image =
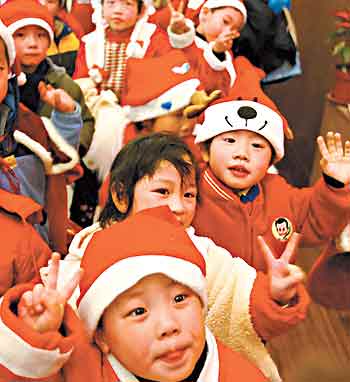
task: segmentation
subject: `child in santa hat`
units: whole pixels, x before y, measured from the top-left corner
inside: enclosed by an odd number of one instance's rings
[[[54,63],[59,66],[63,66],[71,77],[75,69],[75,63],[80,43],[80,39],[84,33],[80,24],[66,9],[66,0],[39,0],[42,5],[46,6],[54,19],[54,39],[51,43],[47,54]]]
[[[54,88],[60,88],[66,91],[79,105],[77,106],[81,111],[83,122],[83,129],[72,135],[70,143],[76,146],[78,141],[85,151],[89,148],[94,129],[94,121],[85,103],[83,94],[78,85],[66,73],[64,69],[57,66],[46,56],[50,45],[54,40],[54,24],[53,19],[47,8],[37,1],[29,0],[11,0],[4,4],[0,9],[0,17],[4,24],[8,27],[14,38],[18,60],[22,70],[26,76],[26,82],[20,86],[20,100],[30,109],[41,116],[50,117],[52,110],[52,106],[40,100],[38,86],[41,81],[47,84]]]
[[[238,38],[247,18],[247,10],[242,0],[208,0],[204,2],[189,2],[186,11],[189,18],[185,18],[182,9],[176,11],[169,0],[169,5],[172,15],[168,29],[169,39],[173,47],[182,49],[188,58],[191,65],[196,69],[199,74],[199,78],[205,90],[210,92],[217,88],[222,91],[224,95],[228,95],[230,89],[235,83],[240,71],[247,71],[251,72],[253,77],[258,75],[260,81],[265,75],[263,71],[253,66],[245,57],[241,56],[234,58],[231,50],[234,39]],[[191,19],[195,19],[196,14],[199,20],[194,24]],[[252,86],[248,81],[245,86]],[[196,8],[191,11],[192,7]]]
[[[286,331],[304,318],[308,304],[308,298],[304,288],[300,282],[300,274],[296,269],[283,273],[283,269],[288,268],[288,258],[294,251],[291,244],[282,261],[277,261],[267,252],[267,261],[271,270],[269,278],[250,267],[240,259],[234,258],[225,250],[217,246],[208,238],[196,236],[191,225],[198,198],[197,186],[198,172],[192,152],[178,136],[161,133],[155,133],[143,136],[127,144],[116,157],[112,167],[110,189],[107,196],[108,201],[100,216],[99,222],[83,230],[77,234],[70,245],[69,252],[62,263],[59,284],[78,267],[88,244],[95,233],[125,219],[143,209],[165,205],[169,206],[173,213],[186,229],[190,237],[203,255],[206,262],[209,297],[209,308],[206,322],[212,331],[227,345],[247,355],[273,381],[280,381],[278,372],[261,339],[267,340]],[[279,305],[288,302],[293,299],[295,305],[286,309]],[[45,275],[47,268],[40,271]],[[276,286],[283,285],[281,289]]]
[[[28,380],[48,377],[60,372],[64,381],[145,381],[174,382],[183,380],[208,382],[231,381],[268,381],[261,372],[240,355],[227,348],[216,339],[204,323],[208,302],[205,277],[206,271],[205,261],[180,224],[166,206],[142,211],[123,221],[95,234],[88,246],[81,265],[84,270],[80,283],[80,294],[78,304],[78,314],[85,326],[83,331],[76,316],[65,303],[79,281],[79,270],[62,290],[57,290],[57,276],[59,269],[59,257],[53,254],[47,284],[17,286],[7,293],[2,301],[0,330],[2,337],[0,348],[1,360],[0,374],[7,379]],[[17,315],[9,308],[17,305]],[[21,354],[20,363],[17,356],[11,354]]]
[[[219,244],[240,257],[258,270],[265,270],[265,263],[259,249],[258,236],[261,235],[278,256],[285,248],[293,232],[302,233],[303,246],[316,246],[329,241],[340,233],[348,221],[350,196],[349,186],[350,180],[350,142],[346,141],[344,152],[340,135],[331,133],[327,134],[327,146],[322,137],[317,140],[322,157],[321,166],[324,176],[312,187],[301,189],[290,186],[281,176],[267,173],[269,167],[284,157],[284,134],[291,136],[291,132],[285,119],[279,112],[274,104],[263,93],[256,91],[254,98],[245,98],[245,89],[237,89],[236,96],[241,95],[240,99],[232,98],[222,99],[206,109],[203,116],[203,121],[196,130],[196,143],[200,144],[207,167],[203,169],[200,185],[202,201],[198,206],[193,224],[199,234],[211,237]]]
[[[16,192],[28,196],[43,206],[47,215],[47,222],[43,221],[43,225],[37,224],[36,228],[55,250],[65,251],[66,246],[67,215],[66,186],[67,182],[72,181],[82,174],[78,164],[79,160],[78,154],[74,148],[66,142],[57,131],[61,132],[69,140],[72,134],[80,130],[82,124],[80,111],[76,109],[77,105],[63,90],[47,88],[43,83],[40,87],[41,97],[50,104],[53,110],[50,120],[46,118],[41,118],[32,112],[19,102],[15,62],[15,45],[10,31],[1,23],[0,28],[1,43],[3,47],[1,57],[4,67],[0,84],[1,92],[0,100],[1,114],[0,154],[11,169],[10,173],[14,176],[10,177],[3,173],[0,175],[1,187],[11,192]]]

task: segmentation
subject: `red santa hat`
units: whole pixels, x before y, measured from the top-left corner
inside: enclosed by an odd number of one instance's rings
[[[126,82],[125,94],[123,98],[123,104],[127,106],[125,109],[130,120],[136,122],[154,118],[167,114],[180,109],[186,106],[190,103],[192,96],[198,87],[200,82],[190,65],[185,55],[179,50],[174,50],[160,57],[142,59],[142,60],[129,58],[126,70],[128,74]]]
[[[47,8],[35,0],[8,0],[4,5],[0,7],[0,18],[8,28],[12,35],[20,28],[31,25],[35,25],[40,27],[47,31],[51,42],[54,38],[54,22],[52,17]]]
[[[237,81],[231,91],[229,96],[220,99],[212,103],[204,112],[201,117],[200,123],[196,125],[194,133],[196,136],[195,143],[199,143],[204,142],[218,135],[229,131],[242,130],[247,130],[252,131],[264,137],[271,145],[275,151],[274,164],[284,157],[284,135],[289,139],[293,139],[293,134],[286,119],[279,111],[277,107],[274,103],[262,90],[258,78],[251,83],[248,78],[243,81]]]
[[[11,33],[7,27],[0,21],[0,36],[3,41],[4,41],[8,55],[9,59],[9,67],[12,67],[15,61],[16,53],[14,41]]]
[[[78,300],[78,312],[85,325],[91,338],[105,309],[121,294],[149,275],[160,273],[192,289],[201,298],[205,311],[207,304],[207,296],[205,274],[205,260],[194,245],[184,229],[176,219],[168,207],[160,207],[142,211],[121,222],[99,232],[95,233],[86,250],[81,265],[84,271],[80,286],[80,296]]]
[[[209,0],[205,1],[201,0],[189,0],[187,7],[188,9],[188,17],[195,19],[198,14],[203,7],[211,9],[214,9],[222,7],[231,7],[236,9],[240,11],[243,16],[244,20],[244,24],[242,26],[246,23],[247,19],[247,10],[244,4],[244,0]]]

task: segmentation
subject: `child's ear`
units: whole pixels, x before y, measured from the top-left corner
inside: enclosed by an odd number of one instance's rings
[[[200,143],[199,145],[201,154],[204,161],[204,162],[208,163],[209,161],[209,145],[205,143]]]
[[[108,345],[105,341],[103,333],[103,331],[101,328],[97,328],[94,335],[94,340],[97,345],[103,354],[108,354],[110,350]]]
[[[115,187],[112,187],[111,192],[112,199],[115,206],[118,211],[124,214],[127,212],[129,205],[129,201],[123,185],[119,185],[119,189],[120,190],[116,191]]]

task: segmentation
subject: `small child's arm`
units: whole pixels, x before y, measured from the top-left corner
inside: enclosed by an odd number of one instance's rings
[[[81,274],[80,269],[65,287],[64,291],[57,292],[56,288],[59,259],[59,254],[53,254],[47,285],[37,284],[24,284],[16,286],[8,291],[1,302],[0,311],[0,378],[6,378],[6,380],[32,380],[48,377],[57,373],[70,358],[73,348],[73,336],[64,337],[59,331],[65,314],[65,306],[67,300],[79,281]]]

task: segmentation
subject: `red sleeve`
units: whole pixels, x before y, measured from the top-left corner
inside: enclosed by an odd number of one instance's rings
[[[305,319],[310,300],[309,296],[303,284],[299,284],[297,288],[297,293],[298,297],[297,304],[291,307],[283,308],[273,301],[269,292],[269,277],[259,271],[251,293],[251,314],[254,328],[260,337],[266,341],[274,337],[282,334],[299,323],[301,321]]]
[[[75,79],[89,77],[87,63],[86,65],[85,52],[85,44],[82,40],[79,48],[76,60],[75,67],[75,71],[73,74],[72,78]]]
[[[25,283],[33,280],[36,282],[40,280],[40,276],[39,271],[41,267],[46,266],[51,255],[51,250],[46,243],[37,232],[32,225],[25,223],[19,250],[16,258],[15,271],[16,276],[13,284]]]
[[[159,57],[163,55],[173,49],[170,44],[169,39],[167,33],[158,27],[157,28],[153,35],[151,39],[151,41],[146,53],[145,57]]]

